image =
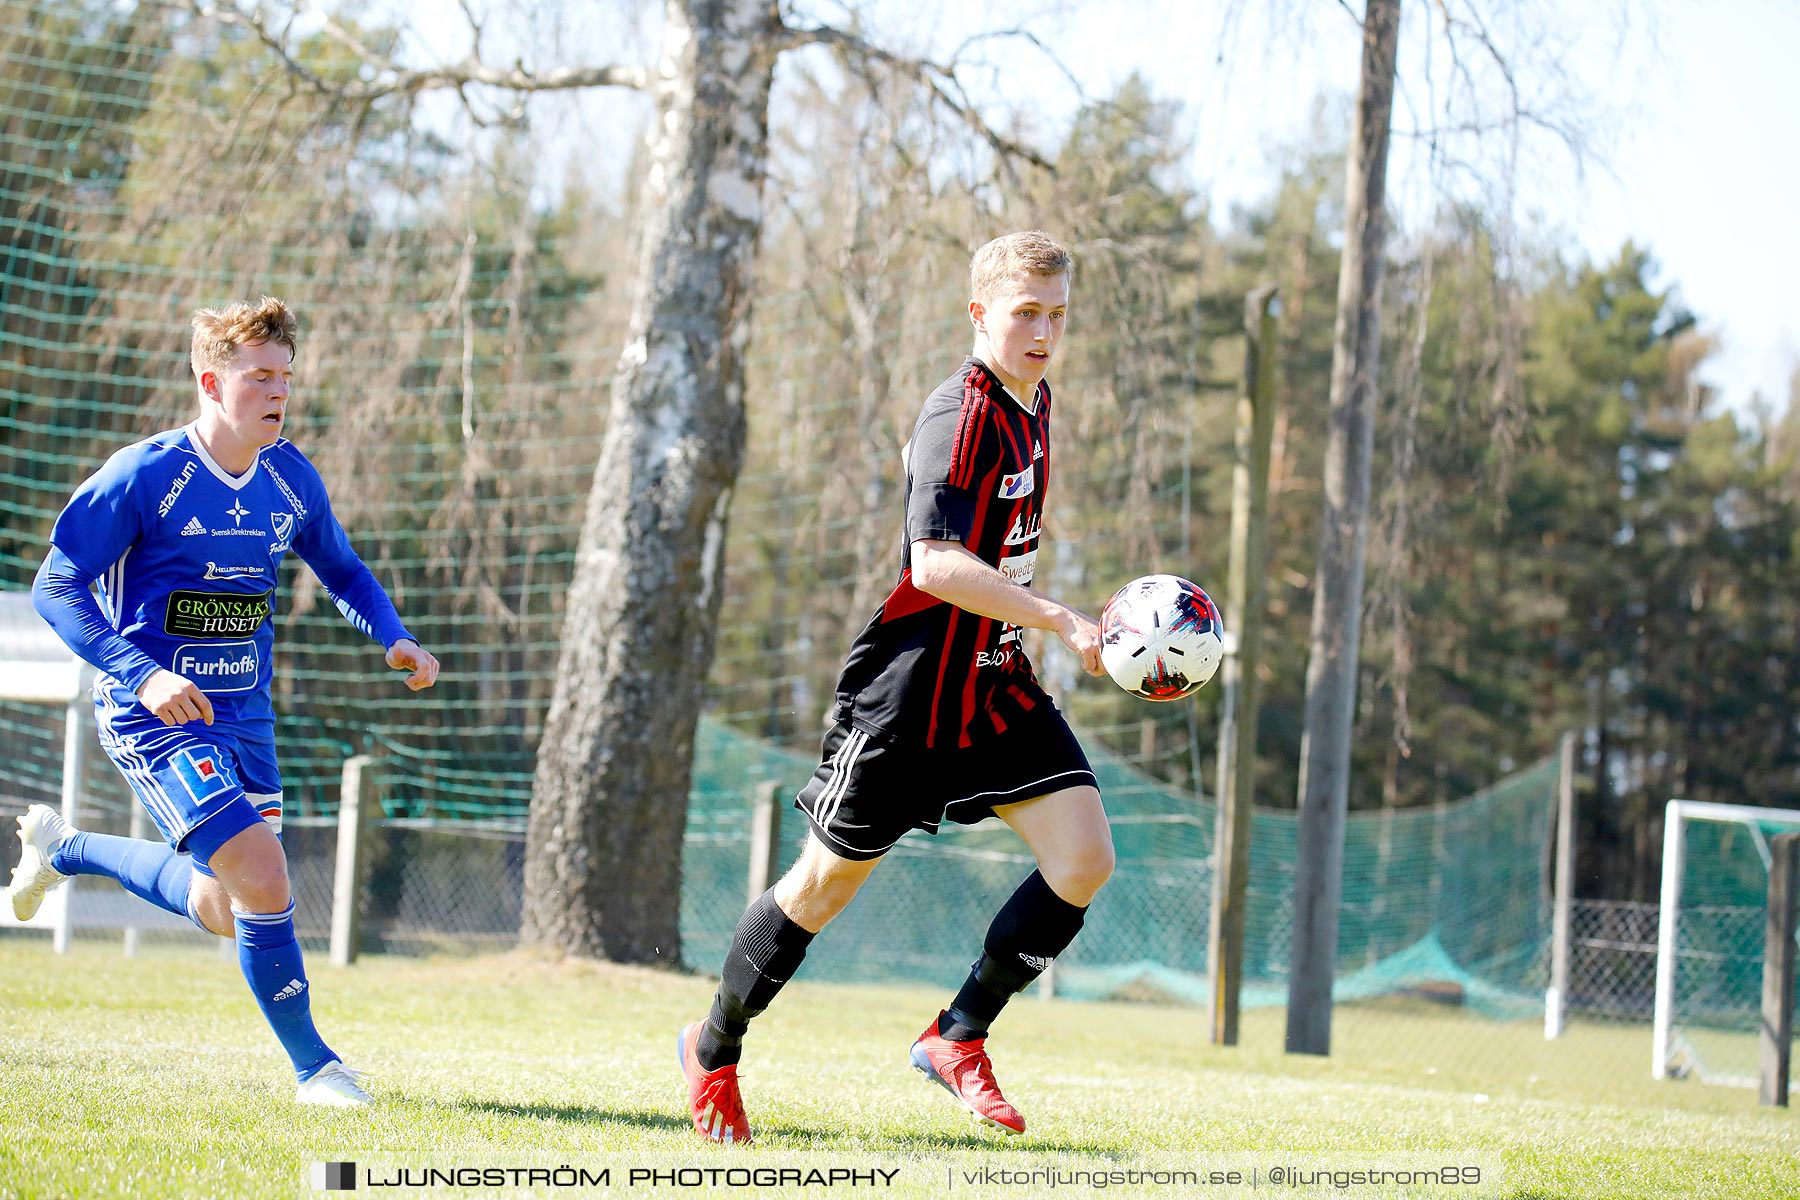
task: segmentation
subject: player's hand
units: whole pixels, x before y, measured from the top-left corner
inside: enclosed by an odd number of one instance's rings
[[[1056,630],[1063,643],[1080,658],[1083,668],[1089,675],[1098,677],[1106,674],[1100,658],[1100,635],[1098,625],[1093,619],[1070,607],[1066,612],[1063,622]]]
[[[167,726],[175,726],[198,720],[210,726],[214,721],[214,709],[206,695],[191,680],[165,669],[157,669],[137,692],[141,703]]]
[[[397,670],[411,670],[410,674],[404,682],[409,689],[419,691],[433,686],[439,671],[439,662],[435,657],[410,639],[403,639],[394,643],[386,652],[386,664]]]

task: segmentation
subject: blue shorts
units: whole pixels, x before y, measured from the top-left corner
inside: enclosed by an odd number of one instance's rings
[[[103,677],[95,685],[96,717],[100,742],[150,816],[166,841],[178,852],[194,854],[197,869],[204,870],[213,852],[236,834],[262,820],[281,832],[282,784],[276,760],[272,723],[253,725],[205,725],[202,721],[167,727],[131,693],[111,678]]]

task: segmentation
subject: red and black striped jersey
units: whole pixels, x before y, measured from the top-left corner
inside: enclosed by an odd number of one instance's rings
[[[836,718],[896,739],[935,748],[967,746],[1003,732],[1011,721],[1047,700],[1024,653],[1018,627],[952,606],[913,587],[910,571],[910,544],[921,539],[956,540],[1017,584],[1032,585],[1051,464],[1050,424],[1051,394],[1047,383],[1039,383],[1029,408],[1012,395],[983,363],[971,357],[926,399],[905,455],[907,480],[901,569],[897,584],[854,643],[838,683]]]

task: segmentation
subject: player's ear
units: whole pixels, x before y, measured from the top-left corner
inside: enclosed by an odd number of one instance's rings
[[[204,394],[214,400],[218,400],[218,380],[215,372],[208,370],[200,373],[198,377],[199,386]]]
[[[979,299],[973,298],[969,301],[968,310],[972,324],[976,330],[985,332],[985,307]]]

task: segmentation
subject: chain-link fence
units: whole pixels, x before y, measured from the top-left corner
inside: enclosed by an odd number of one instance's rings
[[[1656,903],[1607,900],[1574,900],[1570,907],[1569,995],[1565,1003],[1570,1020],[1644,1023],[1647,1030],[1654,1008],[1659,907]]]

